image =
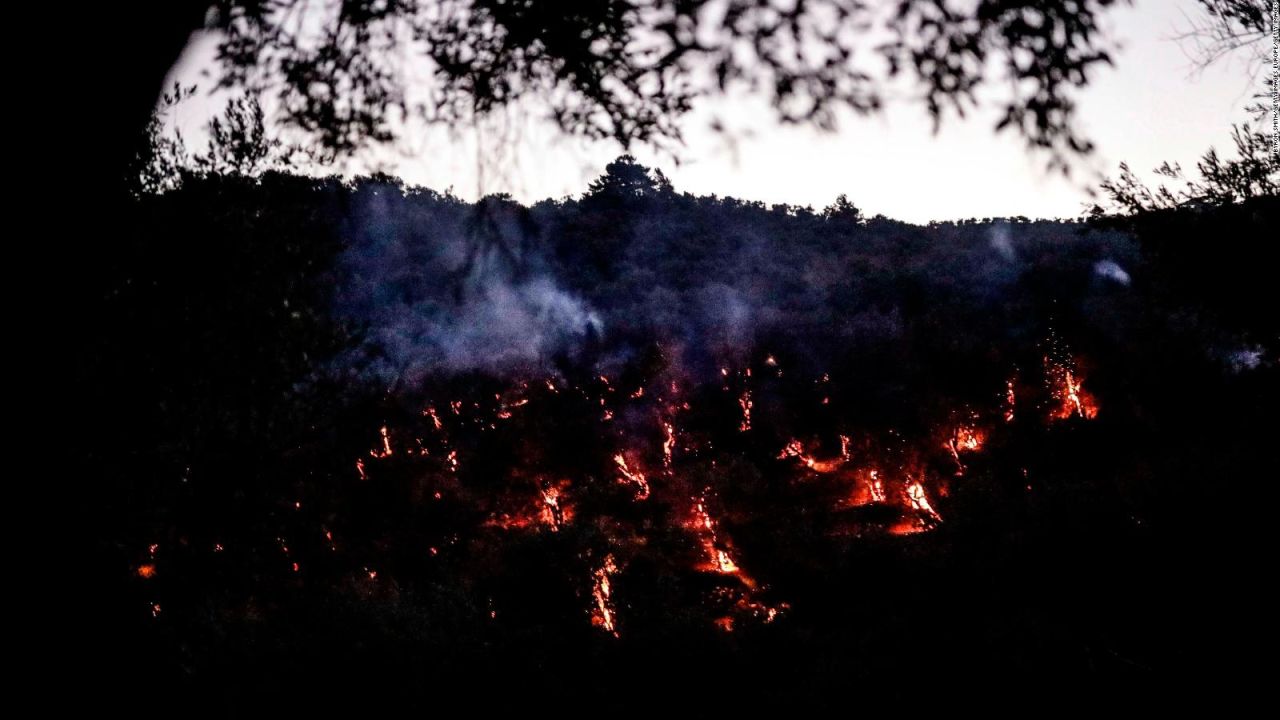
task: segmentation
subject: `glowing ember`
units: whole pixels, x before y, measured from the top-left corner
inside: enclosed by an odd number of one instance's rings
[[[840,469],[848,458],[848,451],[849,439],[845,436],[841,436],[842,449],[840,457],[826,460],[820,460],[804,452],[804,445],[798,440],[791,440],[779,455],[777,459],[785,459],[791,457],[797,458],[808,468],[820,474],[832,473]]]
[[[766,624],[772,623],[785,611],[791,607],[786,603],[781,603],[776,606],[769,605],[756,599],[754,589],[721,588],[715,594],[718,602],[726,604],[728,612],[712,621],[717,628],[725,632],[732,632],[736,629],[738,620],[744,618],[750,618]]]
[[[722,541],[718,536],[714,522],[707,510],[705,497],[694,500],[692,528],[699,537],[707,562],[703,568],[720,574],[736,576],[746,587],[754,587],[756,582],[743,572],[728,550],[722,546]]]
[[[541,491],[543,505],[541,517],[544,523],[554,532],[558,531],[560,527],[566,521],[565,510],[561,504],[561,492],[559,488],[549,485]]]
[[[536,501],[518,512],[500,512],[493,515],[484,524],[490,527],[495,527],[505,530],[547,529],[554,533],[572,521],[574,514],[573,507],[568,503],[567,492],[570,483],[567,479],[556,483],[544,481],[539,484]]]
[[[380,449],[371,450],[370,455],[375,458],[383,458],[391,456],[393,452],[390,442],[389,431],[385,424],[380,429],[382,445]]]
[[[591,620],[593,625],[599,627],[615,637],[619,636],[616,625],[615,611],[612,600],[612,592],[611,577],[618,572],[613,555],[609,554],[605,558],[603,564],[593,571],[593,592],[594,606]]]
[[[144,579],[150,579],[154,577],[156,573],[156,566],[153,564],[144,564],[137,567],[136,572],[137,576]]]
[[[884,503],[887,498],[882,481],[877,470],[870,470],[869,475],[870,491],[873,502],[880,503]]]
[[[857,507],[874,504],[884,504],[887,500],[887,494],[878,469],[859,469],[853,473],[853,486],[850,494],[840,505],[848,507]]]
[[[644,500],[648,498],[650,494],[650,487],[643,473],[638,471],[631,471],[623,454],[620,453],[614,456],[614,460],[620,472],[620,482],[637,486],[636,495],[636,500]]]
[[[674,428],[672,422],[663,422],[664,437],[662,445],[664,467],[670,470],[672,464],[673,452],[676,442]]]
[[[1070,364],[1052,361],[1047,355],[1045,359],[1046,371],[1050,385],[1050,394],[1054,404],[1050,409],[1050,420],[1065,420],[1074,416],[1085,419],[1094,419],[1098,412],[1098,406],[1093,396],[1083,388],[1083,380]]]
[[[827,516],[821,508],[801,507],[798,512],[814,512],[835,533],[858,537],[870,532],[906,535],[930,532],[943,520],[934,502],[945,506],[948,489],[962,484],[941,479],[937,471],[954,461],[957,476],[966,472],[967,455],[1009,440],[1003,422],[1013,422],[1017,391],[1029,386],[1014,376],[988,393],[987,408],[951,414],[952,421],[926,436],[874,429],[861,414],[847,417],[813,406],[845,397],[824,373],[797,396],[778,386],[754,386],[750,367],[731,371],[726,366],[707,389],[665,376],[618,375],[616,388],[606,376],[589,376],[582,382],[538,378],[503,390],[486,384],[447,404],[455,417],[447,435],[436,405],[427,406],[409,427],[380,426],[374,448],[354,461],[360,480],[382,471],[411,485],[410,503],[427,502],[437,514],[447,509],[464,520],[483,512],[470,526],[553,534],[573,523],[575,511],[584,513],[584,532],[542,537],[560,547],[598,537],[618,555],[580,555],[591,559],[591,625],[615,637],[619,635],[614,581],[620,572],[618,558],[629,564],[650,545],[645,533],[666,531],[660,523],[674,521],[685,534],[685,555],[672,555],[700,576],[716,627],[736,631],[746,623],[771,623],[788,607],[785,603],[765,604],[769,588],[744,571],[742,552],[719,522],[748,529],[756,519],[741,493],[732,516],[713,516],[719,489],[734,481],[735,466],[760,460],[759,450],[745,451],[725,438],[754,430],[785,441],[775,464],[755,469],[760,477],[776,483],[780,499],[835,504]],[[1068,355],[1046,351],[1045,364],[1052,420],[1095,417],[1098,408],[1073,362],[1050,360]],[[291,532],[302,532],[309,548],[318,528],[332,553],[345,553],[365,545],[355,533],[339,549],[324,522],[336,522],[313,497],[306,506],[286,495],[276,498],[274,507],[293,507]],[[528,420],[554,419],[565,413],[577,413],[571,426],[521,439],[509,468],[494,467],[507,457],[508,432],[480,435],[496,428],[516,430],[524,423],[500,423],[528,404]],[[472,539],[463,525],[413,547],[427,557],[466,557],[462,550],[478,542],[510,542],[495,532]],[[374,570],[349,557],[343,561],[310,565],[308,579],[333,567],[349,568],[391,588],[398,580],[390,566]],[[720,419],[692,413],[680,390],[694,397],[706,389],[715,392]],[[300,572],[299,560],[312,557],[303,551],[295,558],[281,537],[278,573]],[[155,577],[158,546],[152,544],[147,564],[131,566],[139,578]],[[617,513],[618,501],[633,495],[638,502],[655,496],[664,502]],[[781,372],[770,355],[755,366],[769,378]],[[775,435],[787,418],[796,418],[796,439]],[[760,390],[769,414],[755,417],[753,390]],[[543,447],[577,439],[575,433],[585,433],[581,448]],[[851,436],[833,433],[857,427],[861,433],[855,454]],[[459,452],[469,452],[466,473],[459,465]],[[293,521],[311,515],[318,523],[304,526]],[[395,468],[376,464],[395,455]],[[731,459],[719,446],[733,444]],[[1035,413],[1018,413],[1025,424]],[[654,461],[660,443],[661,467]]]
[[[714,566],[717,572],[724,574],[734,574],[739,573],[740,569],[729,554],[724,549],[710,547],[714,558]]]
[[[952,457],[957,467],[955,474],[959,476],[964,474],[966,467],[961,458],[962,453],[972,453],[980,450],[985,442],[985,436],[983,432],[971,424],[962,424],[953,429],[944,445]]]
[[[906,495],[910,504],[913,509],[926,515],[936,521],[941,521],[941,518],[931,505],[928,499],[922,484],[919,480],[915,480],[908,483],[906,489]]]

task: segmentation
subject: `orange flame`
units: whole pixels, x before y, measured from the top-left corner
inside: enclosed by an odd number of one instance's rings
[[[779,455],[777,459],[785,459],[789,457],[797,458],[808,468],[820,474],[827,474],[839,470],[849,458],[849,437],[841,435],[841,455],[837,458],[825,460],[820,460],[811,455],[805,453],[803,444],[798,440],[794,439],[787,444]]]
[[[1050,420],[1065,420],[1074,416],[1085,419],[1095,419],[1099,409],[1095,399],[1083,386],[1083,380],[1069,364],[1051,361],[1047,356],[1045,360],[1050,387],[1050,394],[1055,404],[1050,410]]]
[[[957,467],[955,474],[959,476],[964,474],[966,467],[961,458],[962,453],[980,451],[985,441],[985,435],[981,430],[970,424],[962,424],[955,427],[944,444],[944,448],[950,453]]]
[[[382,448],[370,451],[370,455],[375,458],[383,458],[393,455],[393,450],[390,443],[388,427],[384,424],[380,429]]]
[[[707,561],[703,568],[720,574],[736,576],[746,587],[755,587],[755,581],[746,575],[723,544],[717,533],[715,523],[706,508],[705,497],[694,500],[692,528],[699,536]]]
[[[663,422],[664,437],[662,445],[663,455],[663,464],[666,469],[670,470],[672,464],[673,452],[676,443],[675,432],[672,422]]]
[[[541,491],[543,506],[541,510],[541,519],[554,533],[568,520],[565,509],[561,504],[561,491],[557,486],[549,485]]]
[[[591,621],[593,625],[599,627],[613,636],[618,637],[615,612],[612,600],[612,592],[611,577],[619,571],[612,555],[611,553],[605,557],[603,564],[593,571],[593,591],[594,605]]]
[[[880,503],[886,502],[887,496],[881,479],[877,470],[870,470],[869,475],[870,492],[873,502]]]
[[[638,471],[631,471],[623,454],[619,453],[614,456],[614,460],[620,472],[620,482],[625,484],[629,483],[637,486],[636,497],[637,500],[644,500],[648,498],[650,494],[650,487],[643,473]]]

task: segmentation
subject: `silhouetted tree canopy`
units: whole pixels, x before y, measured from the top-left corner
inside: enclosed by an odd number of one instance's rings
[[[1197,67],[1202,69],[1232,57],[1241,58],[1249,83],[1256,83],[1257,90],[1252,95],[1253,103],[1247,106],[1255,121],[1262,122],[1271,112],[1270,91],[1275,79],[1262,70],[1271,63],[1272,55],[1271,38],[1274,32],[1272,9],[1274,4],[1268,0],[1197,0],[1199,15],[1189,18],[1178,38]]]
[[[1203,154],[1196,165],[1196,177],[1188,177],[1179,164],[1166,162],[1154,169],[1155,173],[1176,183],[1172,188],[1164,184],[1152,189],[1135,174],[1127,163],[1121,163],[1119,176],[1102,181],[1100,188],[1107,197],[1112,209],[1122,213],[1133,214],[1172,209],[1185,205],[1204,206],[1217,206],[1241,203],[1253,198],[1276,196],[1280,189],[1280,157],[1271,151],[1269,138],[1261,132],[1237,124],[1231,134],[1236,156],[1223,157],[1212,147]],[[1103,214],[1102,208],[1094,207],[1093,214]]]
[[[304,1],[219,2],[210,26],[221,32],[222,85],[270,93],[279,100],[281,120],[339,152],[394,138],[398,122],[410,115],[455,125],[529,96],[544,102],[550,117],[566,131],[592,138],[612,138],[625,147],[637,141],[664,143],[680,140],[680,120],[697,97],[744,88],[769,100],[779,121],[834,128],[839,109],[868,114],[880,110],[891,86],[901,83],[935,120],[976,107],[978,90],[990,85],[1002,89],[1000,128],[1012,127],[1032,145],[1058,155],[1088,151],[1090,144],[1075,128],[1073,92],[1087,84],[1091,70],[1112,60],[1098,22],[1114,0],[982,0],[961,9],[943,0],[910,0],[901,2],[710,0],[592,0],[557,3],[497,0],[351,0],[318,11]]]

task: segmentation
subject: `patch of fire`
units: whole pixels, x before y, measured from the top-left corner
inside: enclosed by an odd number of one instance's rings
[[[619,568],[612,553],[606,555],[601,564],[592,571],[592,591],[593,605],[591,615],[592,625],[615,637],[619,636],[617,625],[616,611],[613,598],[612,578],[619,572]]]

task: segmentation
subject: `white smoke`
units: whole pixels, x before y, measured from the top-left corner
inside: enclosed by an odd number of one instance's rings
[[[556,352],[579,345],[589,334],[599,334],[603,328],[600,318],[582,302],[556,286],[549,278],[541,277],[520,283],[490,281],[471,290],[462,302],[419,307],[397,306],[377,315],[370,327],[372,338],[382,350],[390,369],[398,375],[413,376],[434,370],[458,372],[477,369],[498,372],[518,367],[544,365]]]
[[[1264,363],[1265,349],[1259,345],[1251,347],[1244,347],[1227,353],[1226,362],[1230,370],[1236,373],[1257,369]]]
[[[435,372],[462,372],[476,370],[499,373],[548,365],[559,353],[574,354],[589,337],[599,337],[604,328],[600,317],[585,301],[559,286],[540,258],[530,253],[523,229],[498,213],[487,236],[471,232],[475,216],[464,213],[449,215],[452,206],[436,205],[433,214],[416,213],[398,192],[368,194],[352,213],[353,237],[341,260],[343,281],[335,296],[340,314],[351,320],[365,337],[360,352],[371,360],[366,369],[384,380],[413,380]]]
[[[1130,275],[1117,263],[1111,260],[1103,260],[1096,263],[1093,270],[1095,274],[1125,286],[1129,285],[1131,281]]]
[[[1017,258],[1010,235],[1007,223],[999,222],[992,225],[990,233],[990,246],[1000,254],[1002,258],[1009,262],[1014,262]]]

